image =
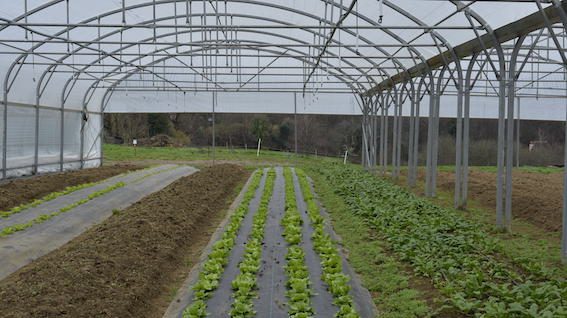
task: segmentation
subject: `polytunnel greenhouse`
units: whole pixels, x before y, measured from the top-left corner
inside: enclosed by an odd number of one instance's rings
[[[558,0],[129,0],[3,0],[0,13],[0,317],[567,317],[567,68],[567,2]]]

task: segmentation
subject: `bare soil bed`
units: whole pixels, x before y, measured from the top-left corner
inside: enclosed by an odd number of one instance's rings
[[[128,171],[138,170],[144,167],[140,165],[126,164],[117,164],[119,165],[103,166],[103,167],[43,175],[6,181],[0,184],[0,211],[8,209],[21,204],[26,203],[44,196],[51,193],[60,191],[69,186],[74,186],[86,183],[100,181]]]
[[[121,317],[159,317],[165,310],[164,300],[172,291],[179,277],[179,269],[184,268],[191,257],[198,258],[211,233],[218,224],[211,221],[223,216],[231,201],[236,195],[235,189],[245,181],[250,173],[236,165],[218,165],[178,180],[163,190],[146,197],[129,208],[116,214],[101,224],[92,228],[71,242],[14,273],[0,283],[0,312],[3,317]]]
[[[560,231],[562,222],[563,178],[562,173],[552,173],[546,174],[522,171],[514,171],[513,176],[513,216],[527,221],[547,231]],[[496,174],[492,172],[479,171],[473,168],[470,173],[469,193],[469,197],[482,205],[483,207],[494,210],[496,206]],[[441,189],[445,191],[454,191],[454,174],[449,172],[440,172],[438,183]]]

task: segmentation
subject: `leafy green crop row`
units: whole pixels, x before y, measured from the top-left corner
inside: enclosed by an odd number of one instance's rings
[[[273,192],[275,177],[275,171],[271,168],[268,173],[264,190],[257,213],[254,215],[252,229],[247,242],[243,258],[239,265],[240,272],[232,282],[233,296],[234,300],[230,314],[231,317],[243,318],[254,317],[256,313],[254,309],[253,301],[256,295],[257,281],[257,274],[260,268],[261,262],[262,247],[266,220],[269,212],[269,205]]]
[[[87,183],[79,185],[66,187],[64,190],[58,192],[54,192],[47,195],[39,199],[34,199],[33,201],[16,206],[7,211],[0,211],[0,217],[5,218],[31,208],[36,207],[41,204],[46,202],[51,201],[61,196],[69,194],[77,191],[83,189],[91,187],[97,184],[93,182],[94,183]]]
[[[69,186],[65,188],[61,191],[51,193],[39,199],[34,199],[33,201],[16,206],[7,211],[0,211],[0,218],[6,218],[14,214],[16,214],[28,209],[39,206],[40,204],[51,201],[59,197],[84,189],[100,184],[107,180],[100,180],[102,181],[86,183],[74,186]],[[129,173],[131,172],[125,172],[115,176],[118,177]],[[142,177],[143,178],[153,175],[153,173]],[[149,167],[142,170],[150,169],[154,167]],[[163,171],[157,171],[162,173]]]
[[[464,313],[478,317],[567,317],[567,282],[551,279],[542,279],[542,273],[535,267],[524,264],[522,276],[501,257],[501,248],[497,240],[490,237],[476,224],[472,223],[454,211],[436,206],[424,199],[419,198],[402,188],[375,177],[359,169],[338,165],[329,165],[316,168],[336,190],[353,213],[365,219],[376,232],[384,236],[390,246],[402,261],[409,262],[417,273],[431,279],[435,285],[449,300],[448,306],[456,308]]]
[[[204,264],[197,281],[193,288],[194,294],[193,299],[193,303],[184,310],[183,314],[183,318],[201,318],[207,316],[207,311],[206,300],[210,298],[213,291],[217,288],[232,249],[234,246],[236,238],[242,222],[249,210],[249,205],[261,183],[262,175],[261,171],[256,171],[252,177],[248,188],[244,195],[242,200],[238,207],[231,216],[220,240],[215,242],[209,255],[207,260]]]
[[[25,223],[17,224],[3,228],[0,232],[0,237],[4,237],[19,231],[22,231],[36,224],[40,224],[45,222],[50,219],[59,215],[67,212],[98,197],[122,187],[125,186],[125,182],[119,182],[106,188],[92,193],[88,195],[88,197],[80,200],[62,208],[57,211],[47,214],[43,214]]]
[[[296,169],[296,172],[304,199],[307,205],[308,213],[312,225],[314,230],[312,238],[315,250],[320,255],[323,274],[322,280],[328,285],[329,292],[333,295],[334,303],[340,308],[335,317],[346,318],[357,318],[359,316],[354,307],[353,300],[349,293],[350,289],[349,281],[349,277],[343,273],[342,260],[334,243],[331,238],[325,231],[324,219],[321,215],[316,201],[313,196],[305,173],[300,169]]]
[[[283,235],[287,243],[289,244],[286,259],[287,263],[285,267],[287,275],[287,285],[288,289],[286,295],[289,301],[288,317],[299,318],[304,318],[313,317],[314,312],[311,303],[312,292],[310,289],[310,279],[308,269],[305,263],[305,254],[300,244],[302,240],[302,219],[297,207],[293,178],[292,172],[290,168],[285,168],[284,172],[285,184],[285,213],[282,222],[284,228]]]

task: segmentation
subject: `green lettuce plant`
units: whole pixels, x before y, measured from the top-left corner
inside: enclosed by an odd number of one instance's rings
[[[260,171],[256,171],[251,178],[249,185],[238,207],[231,216],[221,237],[213,246],[202,268],[197,282],[193,287],[193,302],[183,311],[183,318],[207,317],[207,312],[206,300],[211,297],[212,293],[217,287],[228,260],[229,255],[232,249],[242,222],[249,210],[249,206],[261,182],[262,174]]]
[[[288,279],[286,283],[288,289],[286,293],[288,300],[289,307],[288,312],[289,317],[299,318],[300,317],[313,317],[314,311],[311,305],[311,300],[312,292],[310,289],[310,281],[308,269],[305,263],[305,255],[303,250],[300,245],[302,240],[302,227],[303,221],[297,208],[296,197],[294,187],[292,170],[288,167],[284,169],[285,189],[285,213],[282,219],[283,235],[288,245],[286,257],[287,262],[285,268]]]
[[[341,318],[358,318],[359,316],[356,311],[352,297],[349,293],[350,291],[349,277],[343,273],[342,259],[338,252],[336,245],[331,238],[325,231],[325,223],[315,199],[311,191],[310,186],[304,171],[296,168],[296,172],[304,199],[307,205],[307,212],[314,230],[312,237],[314,248],[321,259],[322,273],[322,280],[327,284],[329,292],[332,294],[334,303],[339,309],[335,316]]]
[[[267,173],[266,183],[257,213],[254,215],[252,229],[248,239],[242,260],[239,265],[240,272],[232,282],[232,286],[233,292],[232,296],[234,300],[231,308],[230,315],[232,317],[242,318],[255,317],[256,313],[253,302],[256,296],[257,282],[257,276],[260,266],[262,251],[262,245],[266,220],[269,213],[269,203],[273,193],[275,177],[275,171],[271,169]]]

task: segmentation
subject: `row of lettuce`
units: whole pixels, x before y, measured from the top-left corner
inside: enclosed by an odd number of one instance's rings
[[[334,299],[337,310],[335,317],[346,318],[358,318],[350,292],[349,277],[342,273],[342,260],[335,244],[324,229],[324,221],[319,212],[319,208],[313,196],[305,173],[297,168],[297,174],[302,195],[308,207],[308,215],[314,229],[312,238],[304,237],[302,229],[305,225],[297,206],[297,199],[294,184],[294,176],[291,168],[285,168],[283,173],[285,184],[285,211],[281,221],[283,236],[287,244],[287,249],[285,266],[287,292],[286,290],[288,316],[294,318],[303,318],[314,317],[316,313],[312,305],[312,299],[315,295],[311,289],[311,279],[308,267],[305,262],[305,253],[302,241],[306,239],[312,239],[315,250],[320,257],[323,274],[321,278],[327,285]],[[254,303],[258,295],[257,276],[261,266],[262,250],[266,219],[269,213],[269,203],[273,194],[276,175],[274,169],[269,169],[257,212],[253,218],[253,227],[248,237],[244,255],[238,266],[239,273],[232,283],[232,302],[230,316],[240,318],[257,317],[258,314],[254,308]],[[211,298],[218,286],[243,220],[248,210],[252,199],[259,186],[262,173],[258,171],[252,177],[251,181],[239,206],[231,217],[221,239],[215,243],[206,261],[203,265],[197,282],[193,287],[193,300],[191,305],[186,308],[183,314],[183,318],[202,318],[208,315],[207,300]]]
[[[356,167],[337,165],[327,165],[312,168],[319,174],[335,189],[336,193],[346,204],[350,212],[361,217],[386,240],[391,248],[401,260],[410,263],[416,273],[431,279],[433,283],[447,299],[447,306],[456,309],[464,314],[479,317],[567,317],[567,282],[554,279],[541,267],[527,259],[504,260],[502,246],[497,239],[490,236],[477,224],[467,220],[459,212],[437,206],[424,199],[420,198],[400,187],[378,178]]]

